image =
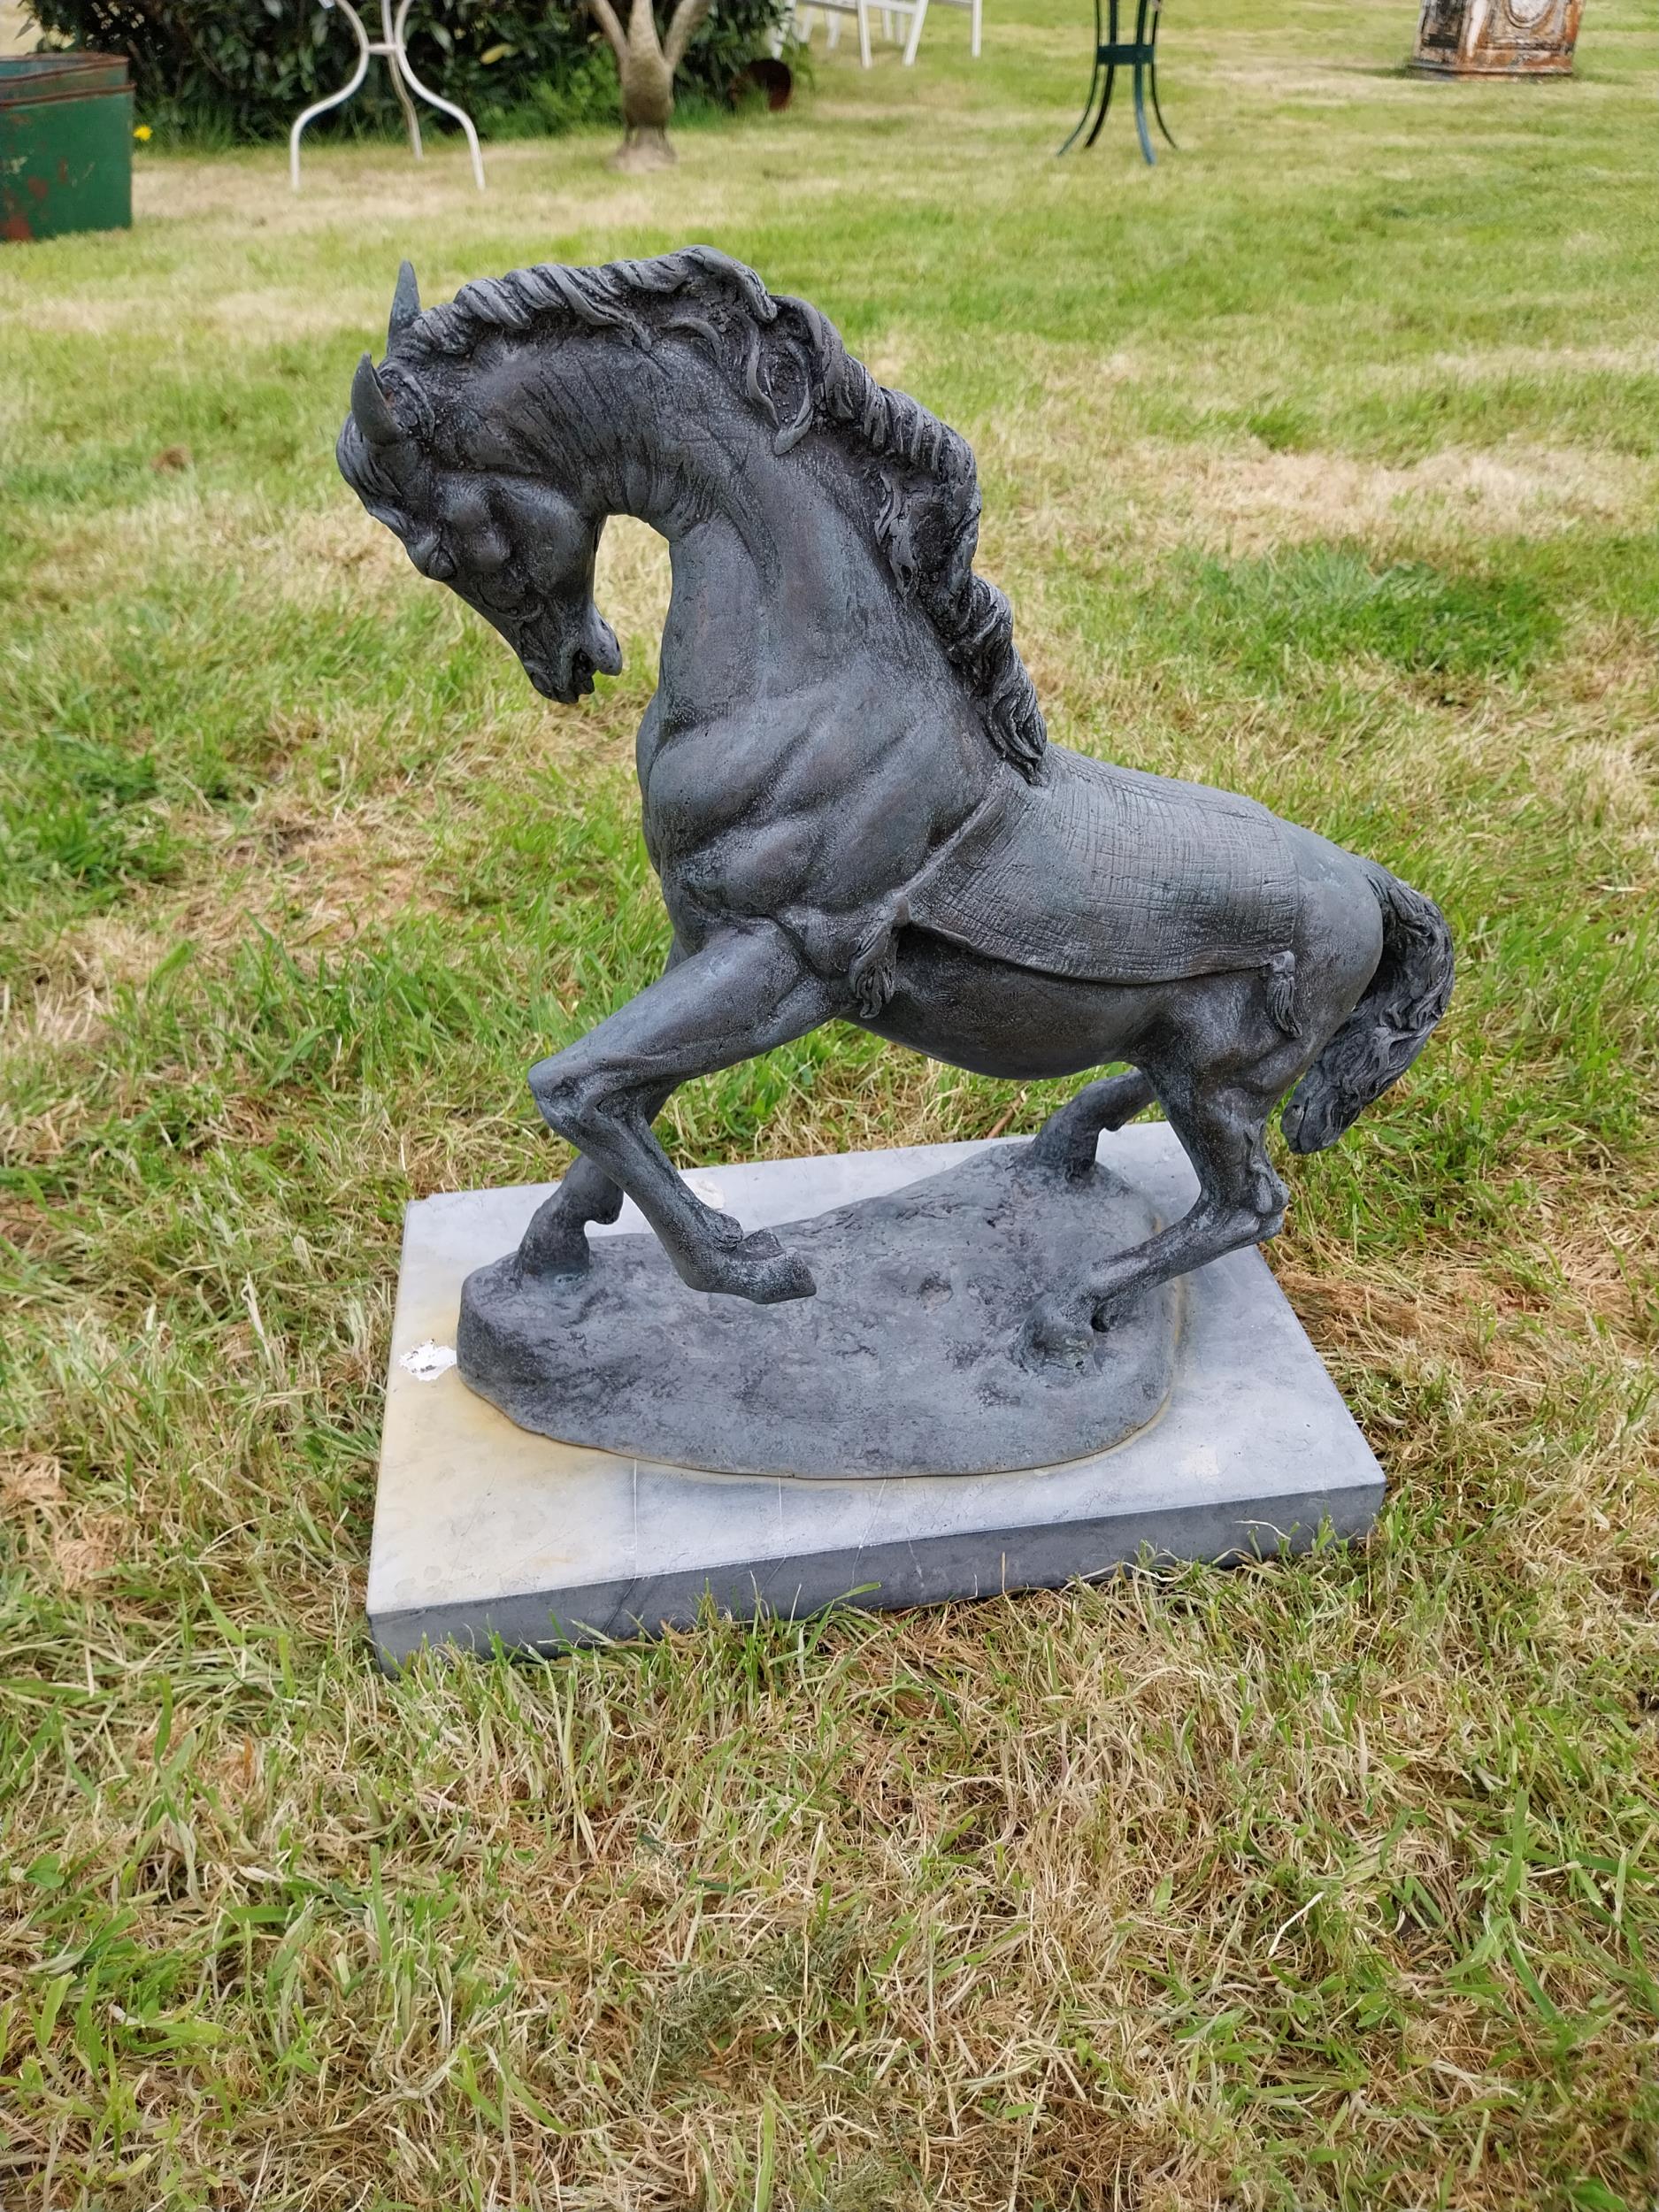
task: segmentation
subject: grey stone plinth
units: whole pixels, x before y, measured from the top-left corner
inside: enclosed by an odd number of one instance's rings
[[[1310,1543],[1323,1524],[1343,1537],[1368,1530],[1383,1496],[1382,1472],[1258,1251],[1237,1253],[1187,1277],[1176,1371],[1161,1417],[1112,1450],[1028,1472],[846,1480],[697,1473],[558,1442],[524,1431],[466,1388],[452,1360],[462,1281],[469,1272],[512,1247],[549,1186],[436,1196],[409,1207],[393,1340],[368,1594],[370,1622],[382,1661],[392,1664],[430,1640],[547,1649],[690,1622],[706,1594],[732,1612],[806,1611],[838,1599],[895,1608],[1104,1574],[1142,1553],[1220,1561]],[[983,1148],[959,1144],[723,1168],[696,1174],[751,1230],[801,1218],[927,1177]],[[1167,1219],[1185,1210],[1195,1186],[1184,1154],[1167,1126],[1148,1123],[1102,1139],[1101,1157]],[[645,1225],[629,1205],[611,1232],[638,1233]]]

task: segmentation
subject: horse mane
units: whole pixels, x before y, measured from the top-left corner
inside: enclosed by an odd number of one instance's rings
[[[1028,780],[1035,780],[1047,741],[1041,705],[1013,641],[1011,612],[1004,595],[972,571],[981,503],[974,457],[967,442],[908,395],[882,387],[845,349],[834,326],[806,301],[771,296],[755,272],[711,248],[695,246],[663,257],[586,268],[546,264],[465,285],[451,302],[419,314],[399,329],[388,359],[391,369],[415,370],[419,361],[467,356],[488,334],[524,335],[549,329],[613,333],[648,351],[660,335],[685,334],[703,344],[774,426],[773,450],[781,456],[811,434],[836,441],[870,499],[872,530],[903,597],[916,600],[979,704],[992,746]],[[874,482],[857,470],[860,461],[875,461]]]

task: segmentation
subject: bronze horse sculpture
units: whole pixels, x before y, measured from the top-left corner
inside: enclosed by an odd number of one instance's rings
[[[1279,1231],[1287,1195],[1263,1141],[1275,1104],[1294,1151],[1326,1148],[1411,1064],[1449,1001],[1451,940],[1438,907],[1390,874],[1245,798],[1110,765],[1050,744],[1002,595],[972,572],[980,499],[970,448],[910,397],[877,384],[812,305],[770,295],[751,270],[701,246],[658,258],[585,269],[545,265],[465,286],[452,303],[422,312],[409,265],[400,273],[384,363],[361,362],[337,450],[343,475],[424,575],[448,585],[503,634],[539,692],[569,704],[621,668],[617,640],[593,603],[596,544],[609,515],[638,516],[669,540],[673,579],[656,690],[637,737],[644,835],[674,931],[665,974],[575,1044],[534,1066],[529,1085],[542,1116],[581,1156],[525,1233],[518,1261],[526,1279],[575,1274],[588,1267],[587,1224],[614,1221],[626,1192],[688,1286],[767,1303],[812,1294],[811,1275],[778,1240],[705,1205],[673,1168],[650,1126],[673,1089],[841,1018],[941,1060],[1002,1079],[1045,1079],[1125,1063],[1130,1071],[1088,1083],[1033,1140],[1033,1161],[1083,1179],[1100,1136],[1158,1102],[1196,1170],[1200,1194],[1185,1217],[1051,1291],[1032,1316],[1021,1357],[1074,1363],[1135,1293]]]

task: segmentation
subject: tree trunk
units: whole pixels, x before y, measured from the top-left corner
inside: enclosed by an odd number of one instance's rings
[[[623,142],[612,158],[612,166],[627,173],[657,171],[672,165],[676,157],[666,134],[673,108],[673,76],[693,35],[709,12],[710,0],[679,0],[664,46],[658,36],[651,0],[632,0],[626,35],[611,0],[589,0],[589,4],[615,53],[618,69],[624,129]]]
[[[636,125],[626,123],[623,142],[611,158],[611,166],[622,173],[644,173],[674,166],[678,159],[664,126],[648,123]]]
[[[624,133],[623,143],[613,157],[612,165],[627,172],[642,172],[672,166],[676,158],[666,134],[673,107],[672,73],[658,42],[651,0],[634,0],[630,18],[626,57],[618,60]]]

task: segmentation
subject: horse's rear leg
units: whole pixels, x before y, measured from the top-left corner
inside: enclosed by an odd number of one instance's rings
[[[1094,1333],[1109,1326],[1113,1312],[1138,1294],[1244,1246],[1259,1242],[1279,1233],[1288,1194],[1268,1159],[1263,1137],[1265,1121],[1284,1085],[1238,1083],[1203,1091],[1185,1077],[1173,1077],[1159,1089],[1160,1100],[1199,1177],[1199,1195],[1186,1216],[1145,1241],[1096,1265],[1076,1291],[1044,1299],[1033,1313],[1029,1332],[1030,1348],[1040,1357],[1076,1361],[1085,1354]]]
[[[1138,1071],[1092,1082],[1048,1118],[1030,1144],[1030,1159],[1073,1177],[1086,1176],[1095,1163],[1098,1137],[1102,1131],[1116,1131],[1154,1102],[1156,1094],[1149,1080]]]

